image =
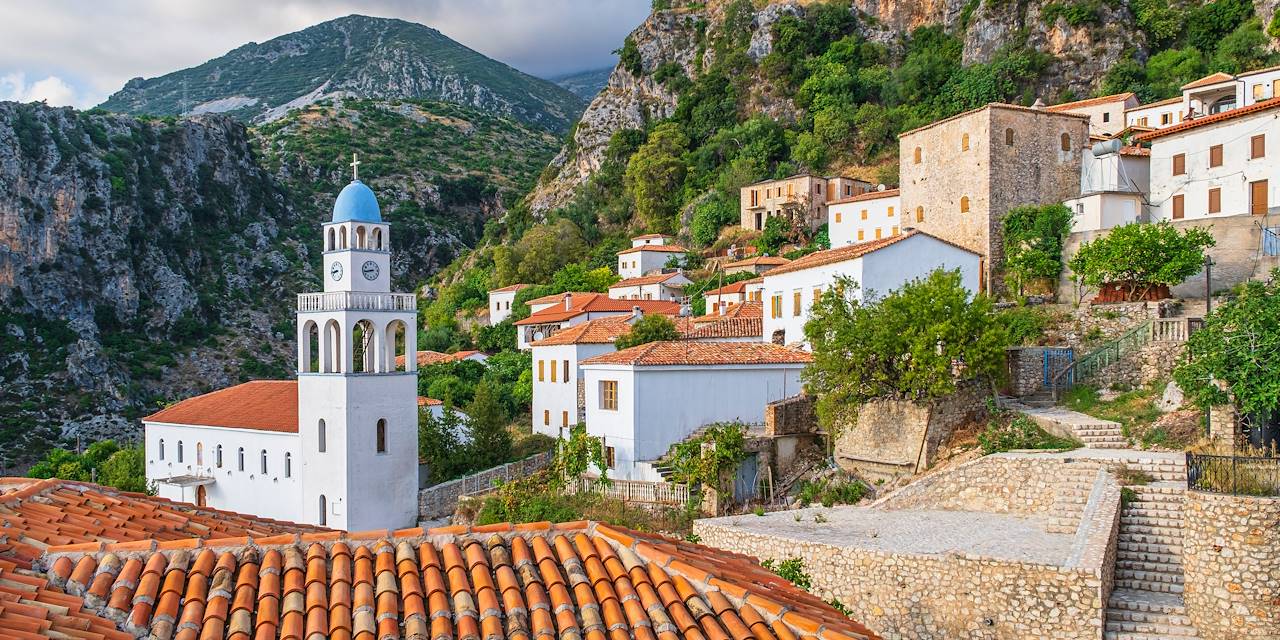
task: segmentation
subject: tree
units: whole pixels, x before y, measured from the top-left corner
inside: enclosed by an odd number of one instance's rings
[[[643,316],[633,324],[629,332],[615,339],[615,348],[619,350],[652,342],[678,340],[680,335],[673,321],[666,316],[658,314],[649,314]]]
[[[94,482],[126,491],[149,492],[145,474],[145,454],[141,446],[121,448],[113,439],[92,443],[84,452],[79,454],[63,449],[53,449],[29,470],[28,476],[35,478],[57,478],[76,481]]]
[[[1141,299],[1154,285],[1177,285],[1203,269],[1203,251],[1216,243],[1212,234],[1205,229],[1190,227],[1181,232],[1166,220],[1155,224],[1132,223],[1115,228],[1107,235],[1085,243],[1070,260],[1068,264],[1072,272],[1072,279],[1082,286],[1095,288],[1111,283],[1125,285],[1129,300]]]
[[[740,215],[736,203],[736,199],[727,198],[716,192],[703,200],[695,207],[690,229],[691,236],[696,243],[701,246],[708,246],[716,241],[722,228],[727,225],[738,221]]]
[[[1026,282],[1037,279],[1056,279],[1062,271],[1062,249],[1070,230],[1072,214],[1069,208],[1060,204],[1038,206],[1024,206],[1011,209],[1003,220],[1003,245],[1005,253],[1005,274],[1010,286],[1021,293]]]
[[[1173,373],[1174,378],[1192,402],[1203,407],[1233,403],[1243,412],[1251,414],[1268,414],[1280,408],[1280,270],[1273,270],[1269,282],[1250,281],[1241,285],[1237,296],[1215,308],[1205,319],[1204,327],[1189,337],[1183,356]]]
[[[430,483],[435,484],[449,480],[465,472],[464,465],[467,459],[462,453],[458,435],[462,426],[462,420],[451,404],[446,403],[439,418],[430,409],[424,408],[419,411],[418,444],[419,461],[427,465]]]
[[[637,212],[650,230],[661,232],[675,231],[676,222],[675,217],[686,169],[681,157],[690,142],[676,123],[668,122],[659,125],[651,132],[646,142],[633,154],[628,162],[624,178],[625,188],[633,201]]]
[[[499,400],[495,386],[483,383],[477,386],[472,403],[467,407],[468,419],[468,426],[471,438],[468,457],[472,466],[478,468],[488,468],[507,462],[510,456],[513,438],[507,428],[506,416]]]
[[[552,465],[554,472],[551,476],[554,482],[575,481],[594,466],[603,482],[608,482],[607,473],[608,469],[602,440],[599,437],[588,435],[585,424],[579,423],[570,428],[568,436],[558,441]]]
[[[847,282],[826,292],[814,307],[804,332],[812,347],[814,360],[803,375],[809,393],[817,395],[819,415],[824,424],[833,427],[843,422],[861,403],[878,398],[924,401],[954,393],[959,383],[972,380],[997,380],[1002,374],[1008,335],[1002,324],[993,320],[993,302],[983,294],[971,299],[958,271],[936,270],[924,279],[912,281],[891,294],[859,303],[852,293],[855,283]]]

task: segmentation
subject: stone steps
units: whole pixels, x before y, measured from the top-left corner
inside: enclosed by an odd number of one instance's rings
[[[1114,638],[1130,640],[1143,639],[1147,638],[1165,640],[1172,638],[1200,638],[1194,627],[1153,623],[1117,622],[1107,622],[1104,632],[1104,638]]]
[[[1146,553],[1151,554],[1172,555],[1180,558],[1182,549],[1180,541],[1175,545],[1157,543],[1132,540],[1118,540],[1117,547],[1118,553],[1132,553],[1137,554]]]
[[[1184,585],[1182,562],[1182,508],[1185,492],[1185,465],[1166,463],[1160,464],[1129,464],[1130,468],[1140,468],[1163,482],[1131,486],[1136,498],[1122,508],[1117,544],[1113,590],[1108,603],[1103,638],[1117,640],[1190,640],[1199,638],[1198,632],[1187,617],[1182,596]]]
[[[1155,562],[1132,559],[1124,559],[1116,561],[1117,575],[1122,571],[1127,572],[1160,573],[1175,574],[1181,577],[1182,573],[1182,566],[1180,561],[1164,562]]]
[[[1181,597],[1168,594],[1141,592],[1119,589],[1114,589],[1108,603],[1109,611],[1160,614],[1166,614],[1176,616],[1185,615],[1185,606]]]
[[[1176,567],[1172,570],[1166,571],[1142,571],[1130,569],[1117,569],[1115,576],[1117,582],[1121,580],[1164,585],[1184,585],[1184,578],[1180,567]]]
[[[1114,582],[1114,588],[1163,593],[1172,594],[1182,594],[1184,590],[1182,583],[1162,582],[1127,578],[1123,579],[1117,578]]]

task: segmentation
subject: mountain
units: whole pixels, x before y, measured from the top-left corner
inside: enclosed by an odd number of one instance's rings
[[[323,23],[261,43],[249,43],[204,64],[151,79],[134,78],[99,106],[104,109],[125,114],[174,115],[221,113],[246,121],[263,122],[278,119],[292,109],[332,97],[432,99],[474,108],[558,132],[566,131],[583,107],[583,99],[552,83],[523,73],[461,45],[430,27],[400,20],[353,15]]]
[[[479,239],[485,224],[530,187],[557,147],[558,139],[542,128],[474,109],[438,101],[325,99],[255,129],[225,115],[153,118],[0,101],[0,475],[34,461],[47,447],[110,437],[128,440],[140,436],[139,418],[164,403],[252,378],[289,376],[294,363],[293,302],[296,292],[319,289],[320,223],[328,218],[334,197],[350,178],[350,153],[360,152],[362,177],[378,194],[385,218],[393,225],[392,281],[399,290],[412,290]]]
[[[614,67],[604,67],[598,69],[575,72],[549,78],[552,82],[570,91],[584,100],[591,100],[606,86]]]

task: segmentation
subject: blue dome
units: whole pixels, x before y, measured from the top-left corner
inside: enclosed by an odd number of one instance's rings
[[[360,221],[378,223],[382,222],[378,202],[372,190],[359,180],[354,180],[343,189],[336,199],[333,209],[332,222]]]

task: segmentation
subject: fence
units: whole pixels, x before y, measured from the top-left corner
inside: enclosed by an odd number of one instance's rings
[[[607,484],[597,479],[584,476],[580,478],[579,491],[590,492],[631,503],[641,503],[661,505],[682,506],[689,502],[690,492],[688,485],[662,482],[629,481],[625,480],[612,480]]]
[[[458,498],[490,492],[497,487],[498,483],[524,477],[547,466],[552,458],[552,452],[544,452],[516,461],[459,478],[428,487],[419,491],[419,519],[433,519],[446,516],[454,512]]]
[[[1280,496],[1280,458],[1272,457],[1230,456],[1186,453],[1187,489],[1223,494],[1257,496]]]

